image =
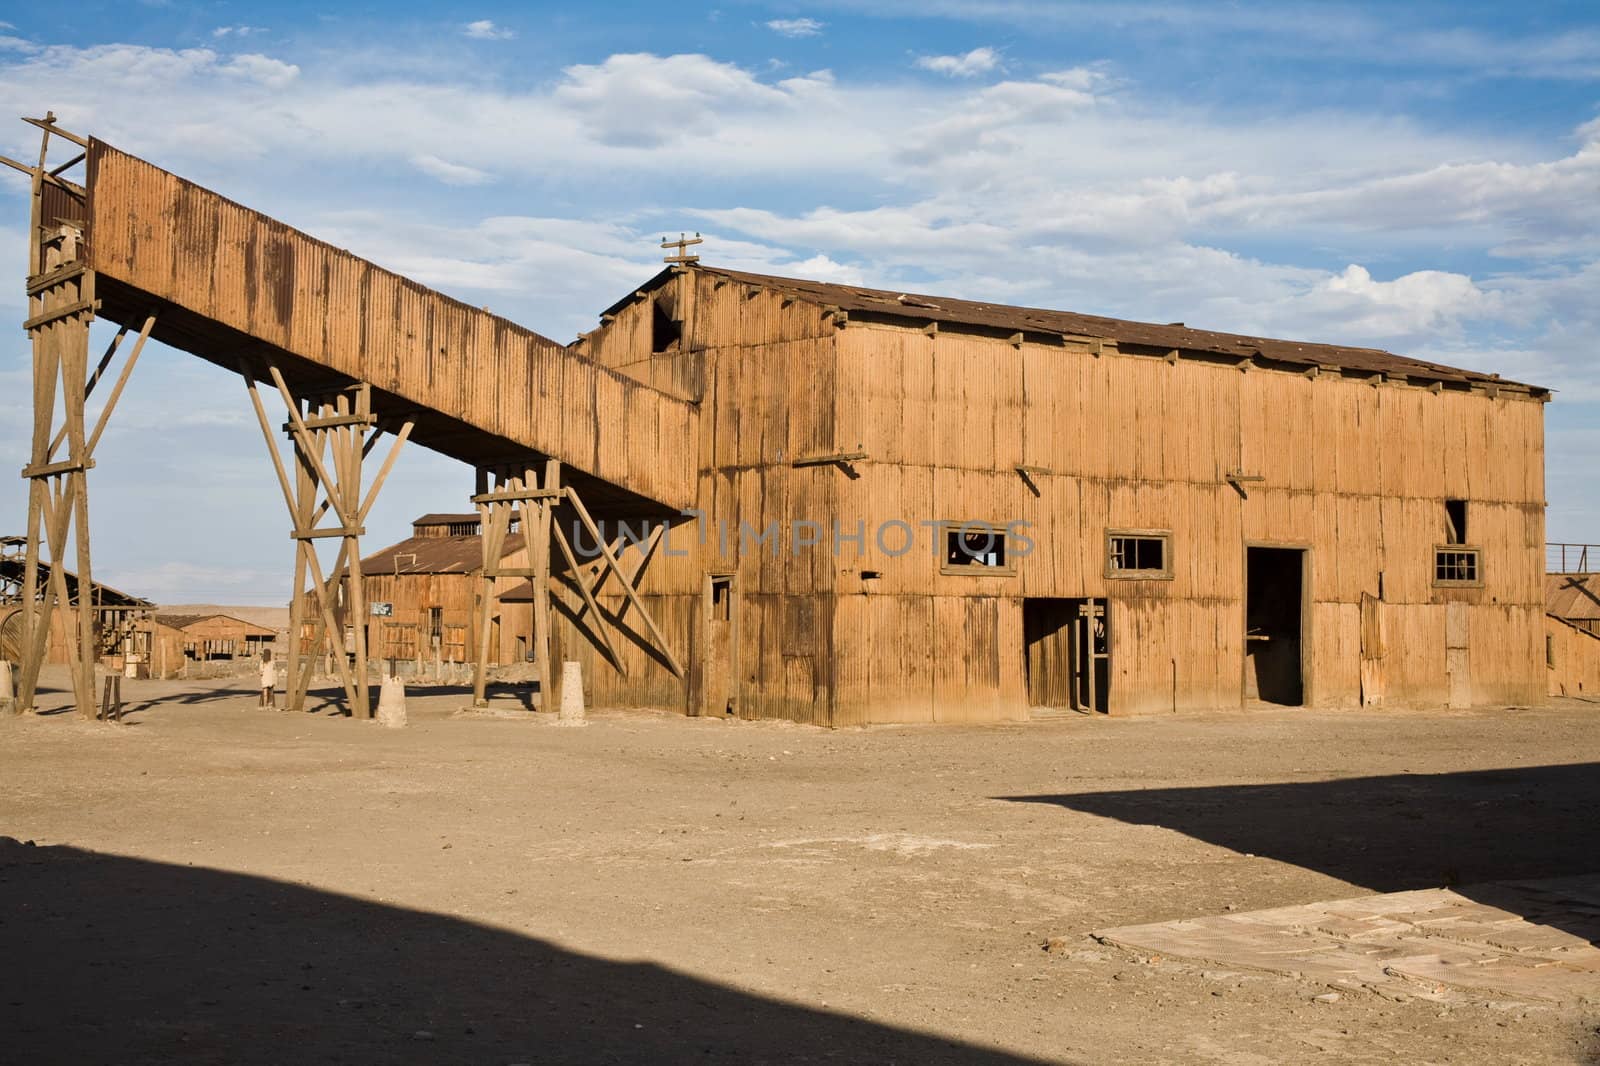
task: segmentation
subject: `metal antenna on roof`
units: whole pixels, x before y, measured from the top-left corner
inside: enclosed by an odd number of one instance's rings
[[[670,264],[687,265],[697,263],[699,259],[698,255],[691,255],[687,254],[688,247],[703,243],[700,233],[696,232],[694,238],[686,238],[682,232],[676,241],[671,241],[663,237],[659,246],[664,249],[677,248],[677,254],[665,256],[663,262]]]

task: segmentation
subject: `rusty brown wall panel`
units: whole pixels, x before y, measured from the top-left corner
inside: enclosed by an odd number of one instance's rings
[[[687,451],[699,442],[694,405],[606,369],[542,336],[402,278],[95,140],[86,169],[87,201],[79,211],[64,197],[65,208],[90,222],[89,265],[102,275],[312,363],[372,384],[406,401],[430,408],[672,507],[692,504],[699,457]],[[188,337],[195,355],[231,367],[239,349],[220,328],[213,339]],[[448,454],[467,446],[440,438],[435,446]],[[419,429],[417,443],[431,445],[426,430]],[[528,397],[529,403],[507,395],[508,388]]]

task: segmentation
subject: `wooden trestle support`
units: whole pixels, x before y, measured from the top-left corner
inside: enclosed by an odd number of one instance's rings
[[[91,373],[88,358],[90,325],[98,311],[94,273],[82,257],[86,191],[62,175],[87,157],[88,140],[58,128],[53,115],[25,120],[44,132],[37,164],[0,157],[0,163],[29,175],[33,184],[25,329],[32,341],[34,421],[30,462],[21,472],[29,484],[22,604],[22,660],[15,708],[32,712],[56,608],[77,610],[71,673],[76,711],[85,718],[96,717],[95,666],[100,649],[91,569],[86,476],[105,426],[157,321],[159,306],[144,315],[109,396],[91,431],[85,426],[85,405],[135,327],[124,322]],[[319,650],[325,647],[342,683],[350,715],[369,718],[367,607],[361,569],[360,539],[375,499],[416,423],[398,414],[381,417],[373,411],[371,386],[362,382],[294,393],[277,362],[255,354],[237,360],[289,513],[295,546],[294,585],[285,667],[286,707],[304,709]],[[475,608],[477,619],[473,700],[485,704],[497,578],[526,576],[534,589],[533,646],[542,705],[554,708],[557,652],[552,623],[552,550],[559,550],[566,571],[559,580],[583,600],[576,615],[617,670],[627,670],[607,625],[618,628],[629,607],[635,609],[662,662],[681,680],[685,672],[636,587],[665,527],[655,527],[632,574],[618,560],[624,541],[608,542],[555,459],[531,456],[477,469],[476,504],[481,519],[483,564]],[[270,381],[287,410],[294,471],[287,468],[258,387]],[[582,561],[556,515],[570,513],[597,546],[599,558]],[[521,521],[531,566],[510,569],[501,565],[513,521]],[[397,438],[363,494],[363,464],[385,431]],[[613,572],[625,600],[613,617],[600,608],[595,595]],[[82,150],[53,169],[46,165],[53,136]],[[336,561],[325,572],[315,544],[326,537],[340,540]],[[69,540],[74,542],[77,600],[70,593],[65,565]],[[314,632],[303,650],[302,634],[308,621]]]
[[[657,526],[646,543],[638,568],[631,575],[621,566],[616,548],[607,542],[574,487],[562,485],[561,464],[555,459],[478,468],[474,503],[478,508],[484,556],[475,601],[477,643],[474,652],[473,703],[479,708],[487,705],[487,678],[497,577],[527,577],[533,592],[533,654],[542,710],[558,706],[559,651],[552,623],[552,547],[559,550],[567,570],[567,580],[583,600],[579,620],[586,614],[594,616],[590,631],[612,665],[626,676],[626,666],[605,625],[607,617],[594,597],[606,577],[615,572],[625,600],[613,622],[618,625],[628,606],[634,606],[669,670],[681,680],[686,674],[637,590],[637,581],[665,526]],[[601,558],[596,566],[582,565],[562,523],[555,520],[557,508],[565,504],[592,539]],[[529,567],[502,567],[505,542],[515,521],[528,544]]]
[[[259,368],[242,359],[239,366],[289,513],[295,547],[294,580],[284,672],[287,710],[303,710],[319,650],[326,646],[347,697],[347,715],[370,718],[366,605],[361,566],[360,539],[374,502],[415,424],[403,419],[397,426],[381,421],[372,411],[370,386],[362,382],[331,392],[296,397],[277,366],[269,362]],[[291,441],[294,460],[293,479],[286,468],[256,383],[260,375],[271,380],[289,415],[282,429]],[[363,464],[387,428],[396,436],[378,472],[363,496]],[[341,543],[334,565],[324,573],[315,542],[336,537]],[[313,634],[303,656],[301,635],[306,621],[308,575],[313,612]],[[331,512],[335,525],[319,525]]]
[[[91,373],[88,357],[90,324],[96,315],[95,276],[81,259],[84,189],[61,175],[84,160],[83,151],[52,169],[47,162],[52,136],[87,149],[87,141],[56,126],[52,115],[26,121],[43,131],[37,165],[29,166],[1,156],[0,162],[31,175],[32,189],[27,288],[28,316],[24,324],[32,345],[33,430],[29,463],[20,473],[29,483],[22,597],[22,652],[15,709],[24,713],[33,712],[42,665],[47,655],[55,609],[76,610],[71,673],[75,709],[81,718],[97,717],[94,667],[99,653],[98,613],[92,576],[86,474],[94,465],[94,452],[157,318],[152,311],[143,322],[92,430],[86,428],[85,405],[122,349],[131,327],[123,324]],[[73,541],[76,601],[68,588],[66,564],[69,541]],[[47,562],[47,580],[42,588],[39,575]]]

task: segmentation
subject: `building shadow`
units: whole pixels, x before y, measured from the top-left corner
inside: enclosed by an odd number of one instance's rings
[[[0,1059],[15,1062],[673,1063],[1017,1063],[1032,1060],[887,1025],[765,998],[647,963],[609,961],[455,918],[394,907],[258,877],[126,858],[63,847],[35,847],[0,837],[0,943],[10,980],[0,994]]]
[[[1429,774],[1401,774],[1327,781],[1192,787],[1001,797],[1011,801],[1052,805],[1134,824],[1162,826],[1233,851],[1280,860],[1378,892],[1447,886],[1497,907],[1519,897],[1487,882],[1556,878],[1600,872],[1600,762]],[[1524,915],[1594,941],[1600,938],[1600,912],[1579,907]]]

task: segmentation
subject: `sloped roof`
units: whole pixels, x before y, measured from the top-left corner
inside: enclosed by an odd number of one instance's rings
[[[157,612],[155,616],[156,621],[173,629],[184,630],[197,623],[219,618],[226,619],[241,626],[248,635],[275,636],[277,631],[224,613],[196,614],[178,614]]]
[[[468,513],[431,513],[423,515],[413,520],[413,526],[435,526],[471,523],[478,523],[481,517],[476,511]]]
[[[361,560],[363,574],[433,574],[468,573],[481,569],[483,560],[483,544],[481,535],[429,537],[410,537]],[[506,535],[502,557],[523,549],[524,540],[520,533]]]
[[[1549,392],[1543,387],[1505,380],[1494,374],[1466,370],[1402,356],[1380,349],[1286,340],[1191,328],[1183,323],[1156,324],[1062,311],[1033,308],[782,277],[709,267],[701,264],[692,268],[734,282],[776,291],[790,297],[849,312],[927,322],[959,324],[1025,333],[1070,335],[1107,340],[1150,349],[1275,362],[1448,383],[1507,387],[1541,395]],[[642,287],[647,291],[673,275],[670,267]],[[632,299],[631,295],[606,310],[612,315]]]
[[[1548,573],[1545,579],[1546,613],[1562,619],[1600,619],[1600,574]]]

